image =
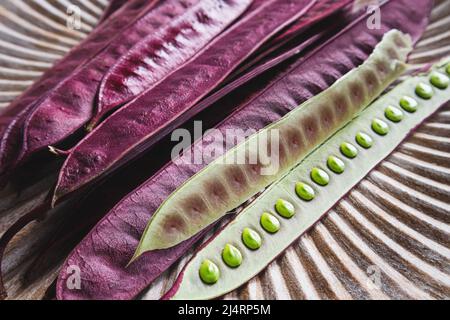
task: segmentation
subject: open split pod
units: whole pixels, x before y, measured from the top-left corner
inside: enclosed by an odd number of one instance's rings
[[[259,273],[324,215],[379,163],[385,158],[421,123],[443,106],[450,101],[450,73],[446,73],[446,67],[450,65],[448,58],[447,62],[441,63],[428,74],[413,77],[406,80],[378,99],[349,123],[317,148],[268,188],[195,253],[193,259],[186,264],[174,285],[164,298],[169,299],[214,299],[240,287]],[[295,121],[294,110],[285,119]],[[448,277],[443,276],[443,285],[450,286]]]
[[[119,202],[92,230],[70,255],[61,270],[57,285],[57,298],[62,299],[129,299],[135,297],[190,249],[205,235],[206,230],[170,249],[150,251],[144,254],[132,264],[126,267],[137,247],[147,223],[158,208],[177,188],[202,169],[204,165],[169,162],[155,175]],[[432,2],[422,2],[415,6],[408,6],[405,1],[388,1],[381,5],[381,25],[379,29],[369,29],[366,24],[367,14],[354,19],[353,23],[333,38],[324,42],[311,52],[285,64],[269,75],[261,76],[258,84],[254,82],[242,88],[242,96],[238,99],[220,101],[215,110],[221,110],[223,104],[231,104],[235,107],[233,113],[214,127],[223,133],[228,129],[250,128],[259,130],[276,121],[303,102],[331,86],[334,82],[366,60],[385,33],[395,28],[411,35],[415,43],[427,24]],[[67,288],[66,283],[71,274],[68,266],[75,265],[80,267],[82,277],[81,282],[87,284],[80,290],[71,290]],[[197,143],[191,147],[195,149],[202,147]]]

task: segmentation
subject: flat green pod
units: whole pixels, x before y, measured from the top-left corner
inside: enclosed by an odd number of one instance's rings
[[[187,181],[166,199],[148,223],[132,261],[147,251],[170,248],[188,239],[210,225],[281,177],[313,150],[351,120],[385,90],[405,69],[404,61],[412,49],[411,38],[397,30],[392,30],[385,35],[372,54],[362,65],[346,74],[328,89],[305,102],[278,121],[260,131],[210,164]],[[259,150],[268,150],[267,158]],[[280,142],[276,148],[273,141]]]
[[[212,299],[223,295],[239,287],[262,271],[268,264],[312,226],[381,161],[386,157],[406,138],[409,133],[450,99],[450,87],[444,90],[437,90],[429,100],[422,101],[416,112],[406,114],[401,122],[391,123],[389,132],[385,135],[373,135],[373,143],[370,149],[358,146],[358,156],[353,158],[341,157],[347,169],[338,175],[327,169],[330,177],[329,185],[316,189],[315,196],[310,202],[302,200],[295,191],[299,181],[308,181],[312,168],[319,166],[323,167],[330,155],[337,154],[343,142],[352,141],[359,132],[366,132],[371,130],[373,119],[382,119],[387,105],[396,105],[404,94],[414,96],[416,85],[428,79],[428,74],[407,79],[376,101],[356,118],[334,135],[302,161],[291,171],[273,184],[249,206],[243,209],[239,215],[209,241],[202,249],[198,251],[183,269],[174,286],[165,297],[173,299]],[[228,242],[239,237],[244,228],[250,228],[260,233],[263,245],[256,251],[249,250],[242,244],[236,244],[244,257],[238,271],[220,265],[222,273],[217,283],[209,287],[204,284],[198,276],[198,270],[205,259],[219,259],[223,246]],[[294,205],[296,214],[288,220],[282,220],[278,232],[274,234],[264,233],[259,224],[260,213],[270,210],[280,197]],[[438,70],[446,70],[442,66]]]

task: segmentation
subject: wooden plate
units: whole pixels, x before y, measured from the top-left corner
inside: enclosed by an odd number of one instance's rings
[[[387,159],[374,170],[321,221],[259,275],[241,288],[224,298],[232,299],[450,299],[450,107],[442,109],[424,124]],[[4,107],[24,90],[58,59],[81,40],[92,30],[107,4],[107,0],[70,0],[81,9],[83,23],[80,30],[71,30],[66,27],[68,1],[40,0],[4,0],[0,5],[0,107]],[[37,273],[30,266],[40,249],[44,248],[53,229],[36,223],[28,227],[10,246],[4,263],[9,299],[42,299],[57,275],[58,268],[67,254],[67,250],[55,253]],[[437,1],[427,31],[410,58],[410,62],[416,67],[450,53],[450,1]],[[0,194],[0,234],[9,221],[31,206],[43,194],[35,194],[32,190],[20,195]],[[170,286],[186,258],[163,275],[141,296],[145,299],[159,298]],[[56,215],[56,221],[62,222],[61,216]]]

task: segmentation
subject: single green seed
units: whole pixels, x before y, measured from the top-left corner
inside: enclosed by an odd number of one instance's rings
[[[207,284],[214,284],[219,280],[220,276],[220,271],[216,264],[211,261],[207,259],[202,262],[202,263],[199,270],[199,274],[202,281]]]
[[[446,89],[449,85],[450,81],[449,77],[442,73],[435,71],[430,76],[430,83],[434,86],[440,89]]]
[[[446,67],[446,73],[450,75],[450,63],[448,63]]]
[[[357,148],[353,145],[347,142],[345,142],[340,145],[340,150],[342,154],[348,158],[352,159],[356,157],[358,153],[358,152]]]
[[[280,223],[278,219],[273,215],[269,213],[265,212],[264,212],[261,217],[260,221],[261,225],[267,232],[271,233],[275,233],[279,231],[280,227]]]
[[[241,265],[242,261],[242,255],[238,248],[230,244],[226,244],[222,252],[222,258],[227,265],[232,268],[235,268]]]
[[[249,228],[245,228],[242,233],[242,240],[247,247],[252,250],[256,250],[260,248],[262,243],[262,240],[259,234],[255,231]]]
[[[345,168],[345,163],[340,159],[334,156],[329,156],[327,160],[327,167],[335,173],[340,174],[344,172]]]
[[[412,113],[416,111],[417,111],[418,106],[418,102],[414,99],[413,98],[408,96],[405,96],[400,99],[400,106],[406,111]]]
[[[328,185],[329,181],[329,177],[328,173],[323,170],[319,168],[313,168],[311,171],[311,179],[316,183],[321,186],[325,186]]]
[[[374,132],[380,135],[386,135],[389,131],[389,127],[387,123],[377,118],[375,118],[372,122],[372,128]]]
[[[403,121],[404,116],[403,112],[399,109],[395,107],[391,106],[388,106],[385,110],[385,117],[395,123],[400,122],[402,119]]]
[[[415,92],[419,97],[420,97],[424,99],[431,99],[432,95],[433,97],[434,92],[431,86],[425,83],[420,82],[416,87]]]
[[[287,201],[282,199],[278,199],[275,205],[275,208],[278,214],[285,218],[290,218],[294,216],[295,214],[295,208],[291,203]]]
[[[302,199],[306,201],[310,201],[310,200],[314,199],[315,195],[315,191],[314,190],[310,185],[300,182],[296,184],[296,194]]]
[[[356,142],[362,147],[367,149],[373,146],[373,140],[370,135],[367,134],[363,132],[359,132],[356,136]]]

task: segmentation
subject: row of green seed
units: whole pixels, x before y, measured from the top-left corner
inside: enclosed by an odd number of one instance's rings
[[[217,265],[209,260],[204,260],[200,268],[199,273],[202,281],[208,284],[213,284],[217,282],[220,276],[220,271]],[[222,258],[226,265],[233,268],[239,267],[242,262],[242,255],[239,249],[230,244],[226,244],[222,252]],[[262,244],[262,240],[260,234],[256,231],[250,228],[245,228],[242,233],[242,241],[246,247],[252,250],[258,250]],[[272,213],[264,212],[260,218],[260,223],[263,229],[267,232],[273,234],[280,230],[280,222],[276,216]],[[275,205],[275,211],[282,217],[287,219],[292,218],[295,214],[295,209],[293,204],[283,199],[278,199]],[[312,201],[315,197],[315,190],[307,183],[300,182],[296,184],[295,190],[298,197],[305,201]],[[323,187],[329,184],[330,178],[327,172],[322,169],[316,167],[311,170],[310,175],[311,180],[318,185]],[[432,85],[437,88],[443,90],[449,86],[450,80],[448,76],[438,71],[431,73],[429,80]],[[415,89],[415,93],[418,97],[426,100],[431,99],[434,93],[433,87],[426,83],[420,82]],[[385,117],[394,123],[397,123],[403,120],[404,116],[403,112],[399,108],[392,106],[387,106],[384,112]],[[333,172],[337,174],[343,173],[345,169],[345,163],[339,158],[335,156],[329,156],[327,160],[327,167]],[[407,112],[412,113],[417,110],[419,103],[413,98],[409,96],[403,96],[399,102],[399,106]],[[371,128],[376,134],[384,136],[389,133],[389,125],[384,121],[378,118],[372,120]],[[349,142],[345,142],[340,145],[340,153],[349,159],[353,159],[357,156],[358,152],[357,148]],[[369,134],[362,132],[358,132],[355,137],[357,144],[365,149],[371,148],[373,144],[373,139]],[[446,66],[446,71],[450,76],[450,63]]]
[[[201,264],[199,272],[200,278],[207,284],[213,284],[217,282],[220,276],[220,271],[217,265],[210,260],[206,259]],[[226,265],[232,268],[236,268],[241,265],[243,259],[242,254],[238,248],[231,244],[226,244],[222,252],[222,258]],[[251,250],[258,250],[262,244],[262,239],[259,233],[255,230],[247,227],[243,229],[241,239],[245,246]],[[273,234],[280,230],[280,222],[276,216],[265,211],[260,218],[260,223],[263,229],[267,232]],[[275,205],[275,211],[281,216],[288,219],[295,215],[295,208],[291,203],[282,199],[278,199]]]
[[[416,87],[415,90],[415,95],[422,99],[427,100],[431,99],[434,94],[433,86],[438,89],[443,90],[448,89],[450,82],[450,80],[448,76],[438,71],[433,71],[429,78],[430,85],[421,81]],[[384,112],[384,116],[389,120],[395,123],[402,121],[404,117],[404,113],[399,108],[392,106],[387,106]],[[403,110],[409,113],[414,113],[420,104],[413,98],[409,96],[405,96],[400,99],[399,104]],[[382,120],[377,118],[372,121],[372,130],[379,135],[386,135],[389,131],[389,125]],[[447,64],[446,71],[450,76],[450,64]]]

